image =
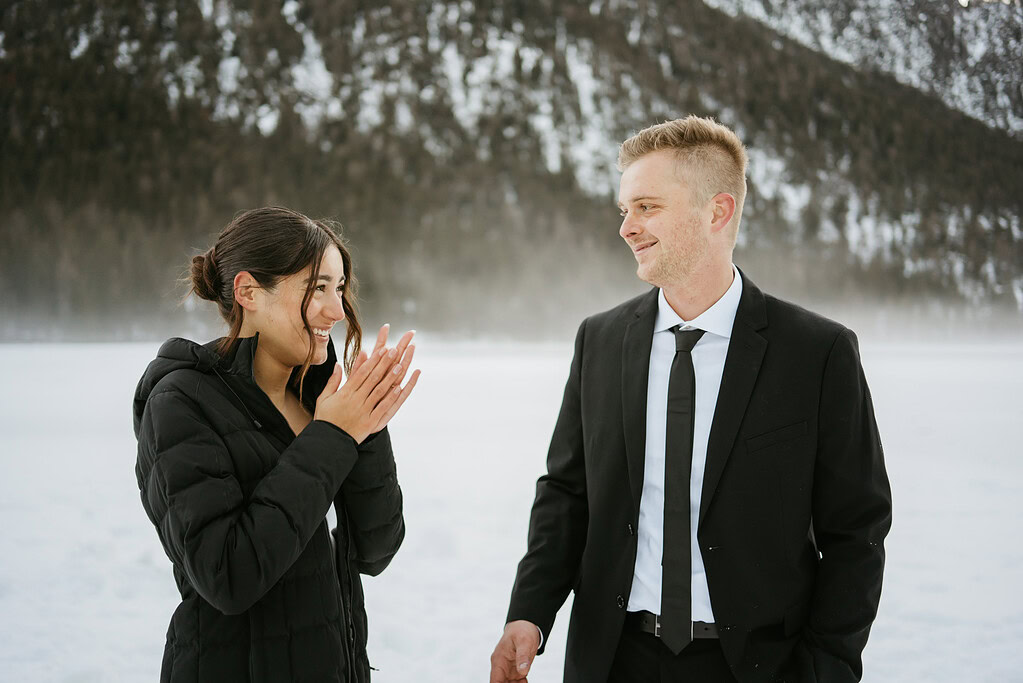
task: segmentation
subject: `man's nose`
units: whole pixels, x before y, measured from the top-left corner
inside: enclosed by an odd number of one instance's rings
[[[639,230],[635,220],[631,216],[631,214],[626,214],[622,221],[619,231],[620,236],[624,239],[628,239],[638,234]]]

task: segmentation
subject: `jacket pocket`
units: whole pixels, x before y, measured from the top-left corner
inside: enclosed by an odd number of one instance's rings
[[[807,433],[807,425],[806,421],[799,422],[752,437],[746,439],[747,452],[751,452],[758,451],[773,445],[801,437]]]

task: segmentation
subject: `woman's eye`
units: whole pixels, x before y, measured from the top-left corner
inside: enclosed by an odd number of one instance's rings
[[[325,285],[321,285],[323,284],[316,286],[315,291],[321,292],[325,292]]]
[[[339,285],[336,289],[337,292],[343,292],[344,290],[344,285]]]

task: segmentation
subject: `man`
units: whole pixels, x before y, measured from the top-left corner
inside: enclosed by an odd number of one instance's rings
[[[538,480],[526,554],[519,565],[504,633],[492,656],[491,683],[524,679],[570,589],[576,593],[568,632],[564,680],[570,683],[653,681],[839,683],[861,679],[861,655],[879,600],[891,501],[883,454],[854,334],[843,326],[763,293],[731,263],[745,195],[746,152],[734,132],[711,120],[691,116],[646,128],[625,142],[619,154],[621,235],[636,256],[639,277],[655,289],[583,322],[548,457],[548,472]]]

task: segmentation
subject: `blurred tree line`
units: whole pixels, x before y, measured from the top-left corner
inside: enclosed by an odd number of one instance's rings
[[[538,0],[418,3],[349,1],[133,2],[86,0],[63,6],[26,0],[9,3],[0,18],[0,284],[5,292],[0,339],[70,330],[88,337],[158,336],[187,316],[176,304],[176,281],[194,250],[202,249],[240,209],[274,203],[341,220],[355,251],[364,300],[370,313],[427,328],[521,336],[573,328],[579,317],[641,290],[630,254],[620,244],[613,190],[587,185],[573,156],[597,117],[616,141],[653,122],[688,113],[712,115],[737,128],[751,150],[782,162],[783,179],[752,175],[738,262],[762,284],[795,298],[946,301],[1018,310],[1023,301],[1022,142],[875,72],[858,71],[784,39],[751,20],[731,18],[696,1],[567,4]],[[599,85],[597,113],[580,92],[578,57],[582,54]],[[312,45],[321,53],[326,93],[306,83]],[[794,217],[792,205],[772,180],[811,192]],[[862,225],[878,226],[872,243],[858,238]],[[511,46],[510,69],[496,57]]]

